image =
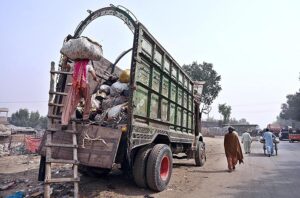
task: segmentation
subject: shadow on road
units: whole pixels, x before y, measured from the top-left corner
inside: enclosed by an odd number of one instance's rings
[[[204,170],[193,170],[187,172],[190,172],[205,173],[223,173],[228,172],[227,168],[226,170],[210,170],[212,171]]]
[[[195,164],[193,163],[173,163],[173,168],[188,167],[195,167]]]
[[[267,157],[267,156],[263,154],[265,153],[251,153],[248,155],[243,154],[245,155],[243,156],[250,157]]]

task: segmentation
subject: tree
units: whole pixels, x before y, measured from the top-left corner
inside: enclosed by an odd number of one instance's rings
[[[18,109],[20,110],[16,112],[11,115],[11,121],[10,119],[11,124],[18,126],[28,126],[29,116],[29,111],[26,109]]]
[[[183,65],[183,70],[190,76],[192,80],[199,81],[205,81],[201,98],[201,103],[205,104],[201,107],[200,113],[209,113],[211,108],[210,107],[213,101],[218,95],[221,90],[221,86],[220,83],[221,77],[213,68],[213,64],[209,63],[203,62],[203,64],[199,64],[196,62],[191,63],[193,64],[187,65]]]
[[[31,112],[29,117],[29,121],[28,125],[31,127],[36,127],[39,123],[40,115],[38,111],[34,112]]]
[[[38,111],[29,113],[28,109],[19,109],[19,110],[11,115],[10,123],[17,126],[27,127],[31,127],[36,128],[36,127],[46,129],[47,125],[47,118],[40,115]]]
[[[249,124],[249,122],[244,118],[243,118],[239,120],[235,119],[236,118],[231,118],[230,120],[230,124]]]
[[[223,119],[223,124],[227,124],[229,121],[230,116],[231,112],[231,106],[227,105],[226,104],[226,103],[222,104],[219,104],[218,106],[218,110],[221,115],[222,113]]]
[[[295,94],[291,94],[286,96],[287,100],[287,102],[283,104],[282,103],[281,109],[280,118],[285,119],[292,119],[298,121],[300,121],[300,92],[296,92]]]

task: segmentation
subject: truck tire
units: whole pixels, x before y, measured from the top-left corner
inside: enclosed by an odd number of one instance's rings
[[[172,172],[172,153],[168,145],[162,144],[159,144],[155,145],[150,154],[147,162],[146,175],[147,182],[148,186],[151,190],[158,191],[163,191],[167,186],[170,180]]]
[[[133,170],[132,169],[134,181],[138,187],[145,188],[147,187],[146,172],[147,161],[150,153],[152,149],[152,147],[148,146],[145,147],[140,149],[137,154],[134,161]]]
[[[196,166],[200,166],[199,167],[203,166],[206,160],[205,144],[201,141],[198,141],[198,142],[195,155],[195,160]]]

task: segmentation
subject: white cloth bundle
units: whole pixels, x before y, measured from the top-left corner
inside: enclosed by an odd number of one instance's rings
[[[86,37],[80,37],[75,39],[71,39],[63,44],[63,46],[60,51],[62,54],[73,60],[80,59],[87,59],[91,60],[98,61],[100,60],[103,54],[102,46],[96,42]]]

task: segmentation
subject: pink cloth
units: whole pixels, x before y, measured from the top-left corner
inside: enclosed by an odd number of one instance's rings
[[[79,91],[80,89],[86,87],[87,81],[87,73],[86,71],[89,60],[78,60],[80,61],[76,61],[74,65],[73,78],[72,83],[72,87]]]
[[[33,153],[36,153],[38,149],[41,142],[41,138],[37,138],[28,136],[25,137],[25,142],[26,150],[27,150]]]
[[[87,63],[88,65],[89,60],[81,60],[75,62],[73,76],[72,82],[72,86],[69,90],[66,100],[66,102],[63,109],[61,121],[62,125],[68,125],[71,116],[74,112],[81,98],[85,98],[85,105],[84,109],[83,118],[86,119],[90,116],[89,115],[91,104],[91,99],[89,94],[90,90],[89,84],[87,82],[86,69]]]

